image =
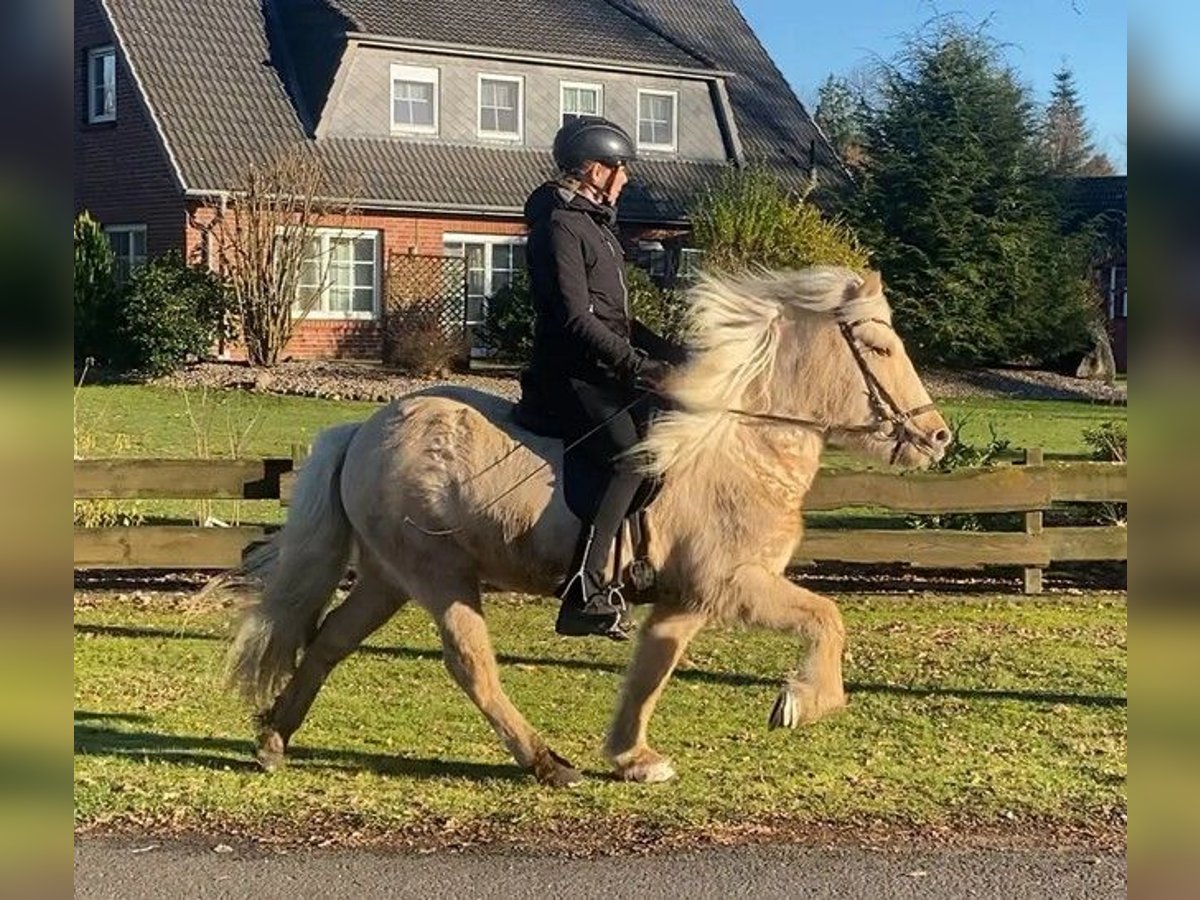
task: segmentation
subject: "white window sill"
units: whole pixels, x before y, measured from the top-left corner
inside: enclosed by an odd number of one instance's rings
[[[410,135],[429,136],[436,137],[439,133],[437,127],[399,125],[393,124],[390,131],[394,135]]]
[[[328,311],[312,310],[304,318],[308,320],[327,321],[374,321],[378,319],[378,315],[374,312],[352,311]],[[293,318],[301,318],[298,314],[293,313]]]
[[[639,144],[637,149],[640,151],[647,151],[655,153],[660,153],[673,154],[678,152],[677,146],[671,145]]]
[[[521,142],[523,138],[521,134],[494,132],[477,132],[477,137],[482,140],[495,141],[501,141],[511,143]]]
[[[116,114],[110,114],[106,115],[90,115],[88,118],[88,124],[105,124],[114,123],[118,120]]]

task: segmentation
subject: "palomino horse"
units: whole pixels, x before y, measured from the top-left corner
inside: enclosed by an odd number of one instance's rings
[[[827,439],[895,464],[920,467],[941,458],[950,435],[896,335],[878,274],[822,267],[738,278],[705,277],[690,293],[690,361],[673,375],[667,390],[678,408],[656,419],[640,449],[646,470],[663,476],[662,490],[648,513],[649,555],[658,577],[604,751],[621,779],[653,783],[674,777],[673,765],[647,745],[647,724],[668,678],[692,638],[708,622],[729,619],[788,632],[807,640],[805,665],[785,679],[769,720],[773,728],[813,721],[845,705],[841,665],[845,630],[835,603],[783,577],[802,530],[801,509]],[[245,564],[242,574],[262,580],[262,595],[245,614],[230,651],[231,676],[259,712],[258,759],[266,769],[276,768],[330,671],[411,598],[436,620],[443,644],[445,665],[520,763],[545,784],[566,785],[582,777],[528,723],[504,692],[481,608],[481,584],[547,596],[564,577],[579,527],[556,480],[562,461],[561,443],[525,432],[512,422],[510,402],[479,392],[445,387],[398,398],[365,422],[323,431],[298,478],[285,528]],[[345,601],[321,618],[354,554],[356,581]]]

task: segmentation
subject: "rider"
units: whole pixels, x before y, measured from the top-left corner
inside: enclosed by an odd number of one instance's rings
[[[605,573],[611,548],[643,478],[623,452],[634,446],[643,433],[651,407],[646,392],[660,386],[672,362],[681,362],[680,349],[631,318],[624,278],[624,256],[616,230],[616,202],[628,180],[628,164],[637,157],[628,133],[603,117],[571,117],[556,135],[553,155],[561,176],[535,189],[524,207],[528,226],[527,261],[536,316],[531,366],[523,379],[523,405],[533,402],[557,419],[567,445],[594,431],[573,452],[586,453],[608,477],[592,521],[584,521],[568,581],[559,590],[561,605],[555,631],[565,635],[603,635],[622,641],[633,627],[616,585]]]

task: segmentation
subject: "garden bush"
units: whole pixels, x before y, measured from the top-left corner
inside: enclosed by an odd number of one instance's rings
[[[161,375],[174,370],[190,359],[201,358],[212,351],[220,335],[228,302],[225,286],[216,275],[204,267],[188,265],[177,252],[172,252],[149,263],[133,273],[117,305],[116,344],[112,361],[123,369],[147,375]]]
[[[73,229],[74,254],[73,291],[73,340],[75,361],[79,365],[89,358],[107,363],[113,352],[116,309],[119,293],[114,273],[114,259],[108,239],[97,222],[85,211],[76,218]]]

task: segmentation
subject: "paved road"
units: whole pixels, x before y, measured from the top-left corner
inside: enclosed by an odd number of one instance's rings
[[[884,851],[787,847],[746,847],[649,856],[584,860],[484,852],[412,855],[340,850],[266,850],[240,845],[158,843],[152,840],[80,839],[75,848],[75,896],[83,898],[286,898],[451,897],[456,898],[509,898],[622,900],[626,898],[753,898],[784,897],[875,898],[975,897],[980,898],[1101,898],[1126,896],[1126,862],[1123,855],[1094,855],[1078,851],[998,851],[994,850]]]

